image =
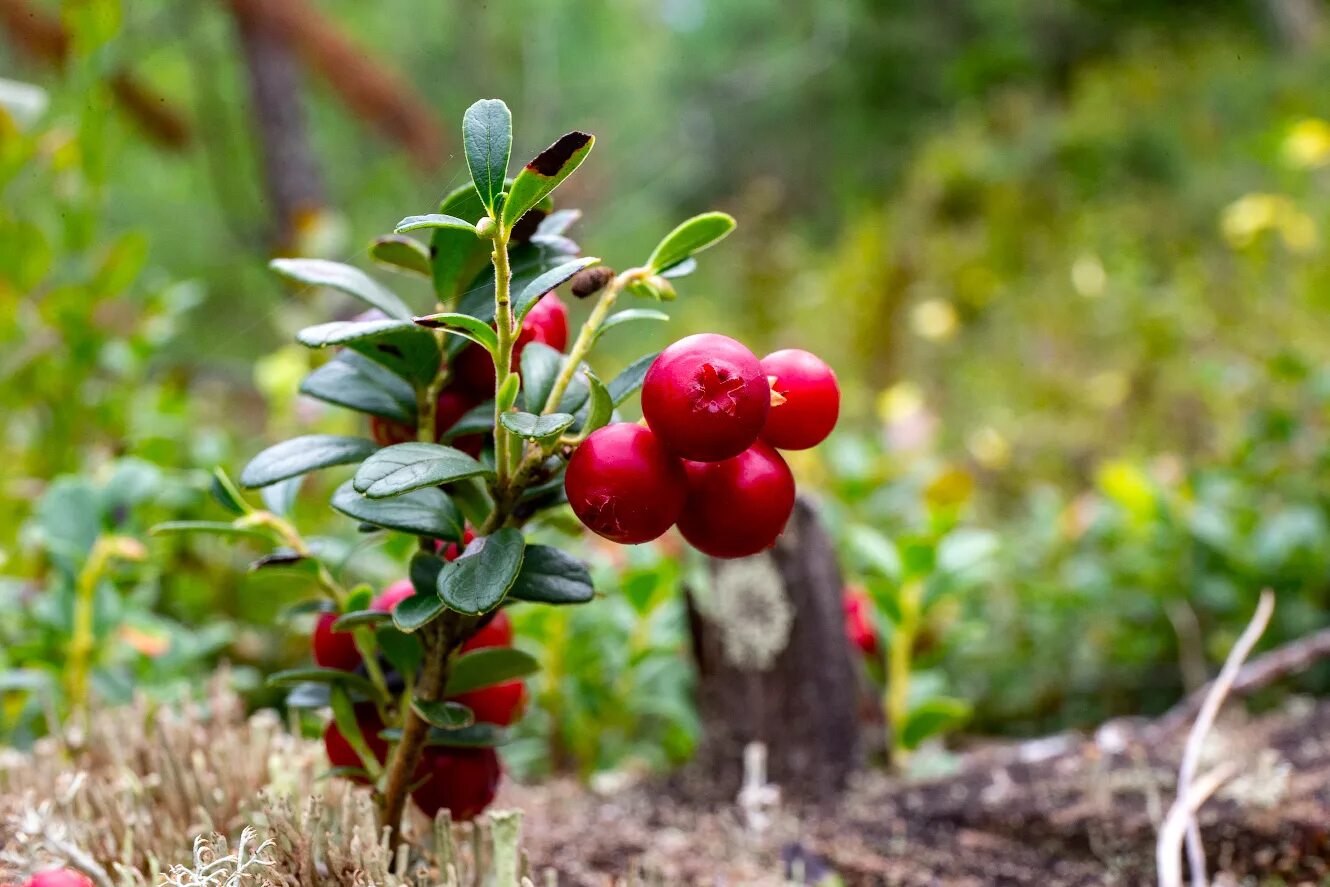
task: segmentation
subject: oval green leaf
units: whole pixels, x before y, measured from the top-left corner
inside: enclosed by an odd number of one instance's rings
[[[370,248],[371,259],[381,266],[394,270],[427,277],[431,277],[431,265],[429,253],[425,246],[415,239],[399,235],[384,235],[373,241]]]
[[[487,647],[459,655],[453,663],[445,691],[447,695],[455,695],[522,678],[539,671],[539,664],[533,656],[513,647]]]
[[[515,326],[519,326],[540,297],[564,283],[585,268],[598,264],[601,260],[595,257],[583,257],[559,265],[539,275],[524,286],[514,303]]]
[[[467,231],[474,235],[476,231],[475,225],[471,222],[451,215],[440,213],[409,216],[403,219],[395,226],[394,233],[399,234],[422,229],[447,229]]]
[[[412,708],[430,725],[446,730],[457,730],[471,726],[475,723],[474,713],[466,705],[456,702],[444,700],[424,700],[414,697],[411,702]]]
[[[490,611],[500,604],[516,580],[522,564],[525,541],[519,529],[503,528],[488,536],[475,539],[458,559],[448,564],[440,571],[437,582],[438,596],[449,608],[465,614],[476,615]]]
[[[447,332],[470,340],[484,347],[489,353],[494,354],[498,347],[497,333],[488,323],[468,314],[453,312],[445,312],[413,318],[415,324],[430,329],[442,329]]]
[[[396,319],[409,319],[413,313],[396,295],[353,266],[321,259],[281,259],[273,259],[268,265],[279,274],[305,284],[330,287],[348,294]]]
[[[647,263],[652,272],[660,272],[666,270],[714,244],[729,234],[734,228],[736,223],[732,216],[722,212],[710,212],[695,216],[683,222],[666,236],[653,251]]]
[[[406,380],[357,353],[342,353],[307,376],[300,385],[300,392],[320,400],[360,412],[410,424],[416,422],[416,399],[414,389]]]
[[[594,146],[595,138],[591,134],[575,131],[562,136],[523,167],[514,180],[502,211],[502,222],[507,227],[511,227],[521,216],[547,196],[581,164]]]
[[[556,437],[573,424],[574,418],[571,414],[559,413],[538,416],[529,412],[504,413],[500,419],[505,428],[520,437],[532,440],[543,441]]]
[[[496,99],[475,101],[465,112],[463,122],[463,144],[469,170],[476,188],[484,205],[492,211],[499,196],[503,190],[511,149],[512,133],[511,113],[505,103]]]
[[[285,441],[263,450],[248,463],[240,475],[241,485],[250,488],[261,487],[322,468],[359,462],[378,449],[377,445],[364,438],[320,434],[302,436]]]
[[[435,486],[468,477],[493,475],[493,471],[466,454],[451,447],[423,442],[409,442],[380,449],[363,462],[353,480],[354,489],[372,499],[385,498],[425,487]]]
[[[361,522],[392,530],[441,539],[459,540],[463,530],[463,517],[450,497],[436,487],[427,487],[387,499],[370,499],[355,492],[352,481],[346,481],[334,493],[330,502],[333,508]]]
[[[582,561],[555,547],[543,545],[527,545],[521,571],[508,596],[518,600],[550,604],[572,604],[589,602],[594,596],[594,590],[588,569]]]

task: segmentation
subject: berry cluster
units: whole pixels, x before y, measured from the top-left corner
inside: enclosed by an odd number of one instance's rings
[[[503,772],[494,748],[461,748],[428,746],[414,774],[412,798],[425,815],[432,816],[446,807],[455,820],[469,820],[483,811],[494,798]],[[508,727],[520,717],[527,695],[523,681],[514,680],[462,693],[448,698],[470,708],[476,722]],[[313,657],[320,666],[353,672],[362,667],[362,658],[350,633],[333,630],[336,613],[321,614],[312,637]],[[355,710],[357,724],[365,743],[380,765],[387,764],[389,745],[381,736],[386,726],[375,704],[361,702]],[[460,653],[491,647],[511,647],[514,633],[509,617],[502,609],[462,645]],[[330,763],[349,772],[363,770],[364,761],[334,721],[328,724],[322,737]],[[400,580],[386,587],[371,603],[372,610],[388,613],[417,592],[409,579]],[[456,560],[476,535],[468,528],[461,546],[453,542],[439,548],[446,561]],[[371,781],[362,774],[353,774],[350,778],[364,785]]]
[[[794,348],[775,352],[760,360],[740,342],[718,334],[697,334],[675,342],[658,356],[646,374],[641,399],[646,426],[624,423],[608,425],[592,433],[572,455],[565,477],[565,492],[576,515],[589,529],[612,541],[631,545],[657,538],[676,524],[686,540],[703,553],[720,558],[746,557],[770,547],[783,530],[795,503],[795,481],[778,449],[807,449],[821,442],[833,429],[839,412],[839,388],[832,368],[814,355]]]

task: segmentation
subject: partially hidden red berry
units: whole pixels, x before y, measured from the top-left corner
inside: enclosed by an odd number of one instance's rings
[[[740,454],[758,438],[770,409],[771,389],[758,359],[746,347],[734,339],[716,334],[701,334],[684,337],[664,350],[647,371],[640,401],[647,423],[669,450],[682,458],[705,462],[720,461]]]
[[[772,404],[761,437],[773,446],[781,449],[796,450],[811,448],[825,439],[835,426],[839,414],[840,392],[834,371],[817,356],[801,349],[785,349],[769,354],[761,360],[762,371],[769,379],[773,393],[779,395]]]
[[[319,666],[346,671],[353,671],[360,665],[362,658],[351,633],[332,631],[332,624],[341,614],[334,612],[324,612],[319,615],[312,637],[313,658]]]
[[[84,874],[76,870],[68,868],[59,868],[46,870],[36,873],[29,878],[24,887],[93,887],[93,882]]]
[[[456,542],[439,543],[438,549],[446,561],[450,562],[456,560],[470,543],[476,538],[475,532],[469,527],[465,529],[460,545]]]
[[[451,383],[438,396],[435,415],[436,439],[440,439],[450,429],[468,412],[482,402],[459,383]],[[418,440],[416,427],[410,424],[371,415],[369,422],[371,438],[381,447]],[[483,448],[484,434],[463,435],[452,441],[452,445],[473,456],[478,456]]]
[[[332,766],[363,769],[364,763],[357,752],[338,727],[334,721],[330,721],[324,731],[323,740],[327,756]],[[384,729],[384,725],[373,705],[361,705],[356,707],[356,717],[359,728],[367,746],[381,765],[387,761],[388,743],[378,735]],[[356,775],[349,778],[358,783],[368,784],[369,780],[363,776]]]
[[[499,610],[490,620],[473,635],[462,644],[462,653],[489,647],[502,647],[511,646],[514,635],[511,619],[504,610]]]
[[[415,591],[413,584],[409,579],[402,579],[390,584],[377,596],[371,601],[371,609],[376,611],[389,613],[393,612],[398,604],[403,600],[414,595]]]
[[[501,726],[509,726],[520,717],[526,701],[526,689],[523,681],[517,680],[478,689],[450,697],[451,700],[465,705],[472,710],[476,721]]]
[[[484,810],[494,799],[502,774],[500,761],[492,748],[470,749],[435,747],[427,747],[422,762],[421,773],[425,781],[412,792],[412,799],[425,815],[432,818],[442,809],[448,809],[454,821],[464,821],[472,819]]]
[[[672,526],[683,507],[686,479],[681,461],[667,451],[653,431],[636,424],[616,423],[598,429],[579,445],[569,462],[565,476],[565,490],[572,509],[585,526],[603,537],[622,544],[637,544],[657,538]]]
[[[531,342],[539,342],[562,352],[567,345],[569,328],[567,307],[555,292],[551,291],[540,298],[527,314],[513,346],[511,371],[519,370],[522,349]],[[493,360],[485,350],[477,345],[470,345],[460,353],[454,364],[454,371],[459,382],[474,396],[487,399],[494,395],[496,381]]]
[[[764,442],[758,441],[738,456],[719,462],[685,462],[688,484],[687,502],[678,520],[679,530],[686,540],[703,553],[719,558],[734,558],[752,555],[771,547],[784,528],[795,502],[795,483],[789,468],[778,452]]]
[[[872,602],[861,588],[854,586],[847,586],[843,593],[843,604],[847,639],[866,655],[875,655],[878,649],[878,639],[876,629],[872,619]]]

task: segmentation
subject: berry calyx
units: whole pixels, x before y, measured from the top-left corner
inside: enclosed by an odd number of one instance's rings
[[[420,772],[425,781],[411,793],[413,801],[425,815],[432,818],[442,809],[449,809],[453,821],[464,821],[472,819],[484,810],[495,798],[502,773],[498,757],[492,748],[471,749],[426,747]]]
[[[768,377],[773,394],[772,403],[762,434],[763,439],[778,449],[797,450],[811,448],[825,439],[835,426],[839,414],[840,392],[834,371],[818,357],[802,349],[785,349],[769,354],[761,360],[762,371]]]
[[[686,540],[703,553],[719,558],[734,558],[752,555],[771,547],[784,528],[793,509],[795,497],[795,483],[787,464],[777,451],[763,441],[757,441],[740,455],[718,462],[684,461],[688,484],[687,501],[678,519],[678,528]]]
[[[58,868],[35,873],[29,878],[23,887],[93,887],[93,882],[81,872],[68,868]]]
[[[640,398],[647,423],[670,451],[683,458],[711,463],[739,455],[756,440],[766,422],[771,400],[769,383],[756,356],[735,339],[716,334],[701,334],[684,337],[664,350],[648,370]]]
[[[623,544],[637,544],[657,538],[672,526],[683,507],[686,477],[680,460],[667,451],[654,431],[636,424],[615,423],[596,430],[575,451],[565,472],[565,491],[572,509],[582,523],[602,537]]]
[[[540,298],[529,310],[513,345],[511,371],[519,370],[522,349],[531,342],[539,342],[562,352],[567,345],[569,332],[567,307],[555,292],[551,291]],[[459,354],[454,364],[454,370],[459,383],[475,397],[487,399],[493,396],[496,383],[493,360],[484,349],[477,345],[470,345]]]
[[[334,721],[330,721],[324,731],[323,740],[326,754],[332,767],[364,769],[364,762]],[[384,725],[373,705],[361,705],[356,707],[356,720],[366,744],[380,765],[387,761],[388,743],[378,735],[384,729]],[[370,780],[363,775],[356,774],[348,776],[352,781],[362,784],[369,784]]]
[[[333,631],[332,625],[341,614],[332,611],[320,613],[312,637],[313,658],[319,666],[346,671],[353,671],[361,664],[362,658],[351,633]]]

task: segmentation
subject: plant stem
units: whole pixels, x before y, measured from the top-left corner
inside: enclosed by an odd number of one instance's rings
[[[512,353],[514,344],[513,320],[510,300],[511,274],[508,253],[508,232],[500,230],[495,239],[492,257],[495,273],[495,315],[498,344],[497,353],[494,357],[496,384],[496,399],[494,429],[495,438],[496,484],[500,491],[506,487],[509,476],[509,434],[500,421],[503,410],[497,396],[511,374]]]
[[[72,710],[81,710],[86,705],[89,663],[95,643],[94,624],[96,590],[112,559],[143,560],[147,553],[138,541],[129,537],[103,536],[96,539],[85,563],[76,580],[72,631],[67,650],[67,663],[68,675],[67,692]]]
[[[567,361],[555,381],[543,412],[549,414],[556,412],[560,402],[578,367],[593,346],[599,330],[612,308],[624,286],[629,282],[644,273],[644,269],[630,269],[612,279],[602,293],[595,307],[582,327],[569,353]]]
[[[383,822],[390,830],[390,849],[394,850],[401,842],[401,826],[411,782],[422,757],[430,725],[419,716],[411,705],[411,697],[404,696],[402,700],[402,735],[393,752],[388,767],[388,780],[382,797]],[[431,638],[426,638],[422,669],[415,691],[417,697],[426,700],[437,699],[446,683],[448,659],[446,650],[440,649],[447,632],[441,628]]]
[[[887,737],[893,765],[897,766],[904,761],[909,752],[900,741],[908,714],[908,697],[911,668],[911,656],[918,625],[919,608],[922,585],[917,581],[909,581],[902,586],[899,597],[900,617],[888,644],[887,683],[884,705],[887,724]]]

